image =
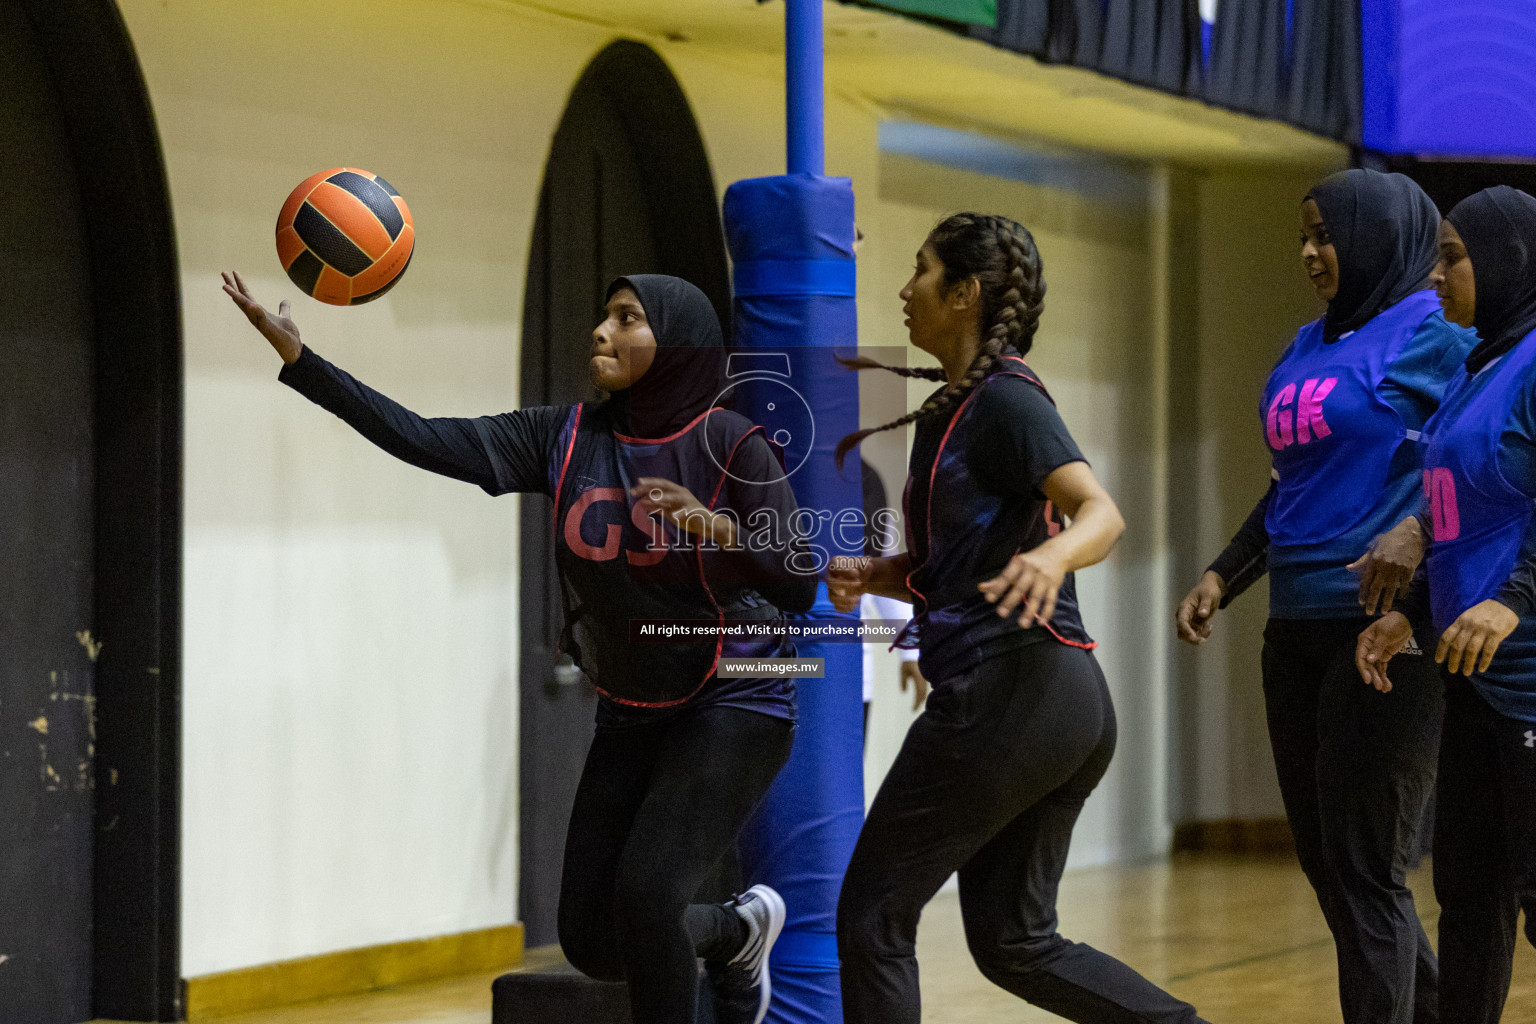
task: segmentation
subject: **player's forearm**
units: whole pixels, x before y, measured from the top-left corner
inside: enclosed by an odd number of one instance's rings
[[[913,597],[906,581],[910,570],[910,558],[907,553],[894,556],[871,559],[871,569],[865,587],[866,593],[910,603]]]
[[[1125,523],[1114,502],[1106,496],[1095,496],[1083,501],[1064,530],[1040,545],[1040,550],[1060,560],[1069,573],[1098,563],[1108,556],[1124,531]]]

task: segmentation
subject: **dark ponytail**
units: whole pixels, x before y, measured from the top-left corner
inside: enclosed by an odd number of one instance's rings
[[[1040,257],[1031,233],[1015,221],[999,216],[962,213],[949,216],[933,229],[927,240],[944,266],[943,281],[947,289],[975,277],[980,285],[980,323],[987,326],[979,351],[962,380],[943,389],[915,411],[883,425],[844,436],[835,449],[835,461],[840,470],[848,452],[869,435],[923,419],[947,415],[990,374],[1006,349],[1012,348],[1022,356],[1030,350],[1042,310],[1045,288]],[[881,368],[909,377],[946,380],[943,371],[932,368],[904,368],[888,366],[867,357],[840,361],[851,369]]]

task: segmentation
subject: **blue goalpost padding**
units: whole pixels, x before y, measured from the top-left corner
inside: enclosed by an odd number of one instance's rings
[[[836,351],[851,355],[856,345],[853,194],[849,179],[795,174],[737,182],[727,190],[724,206],[726,237],[735,268],[734,325],[733,383],[742,382],[738,407],[785,448],[785,465],[802,511],[796,530],[807,537],[817,559],[863,551],[861,478],[855,453],[840,473],[831,459],[837,441],[859,427],[857,378],[833,359]],[[774,999],[770,1019],[778,1024],[836,1024],[842,1020],[835,927],[836,906],[843,874],[863,820],[862,733],[862,649],[858,643],[801,643],[799,657],[825,659],[825,678],[799,680],[799,721],[791,757],[741,836],[742,865],[747,882],[768,882],[785,896],[789,921],[771,959]],[[822,584],[811,619],[843,618],[829,604]],[[846,526],[856,513],[859,529]]]
[[[862,527],[862,478],[855,458],[839,473],[831,457],[838,440],[859,427],[857,375],[835,363],[834,354],[857,348],[852,181],[824,176],[822,0],[785,0],[787,175],[736,182],[724,199],[725,232],[734,267],[734,360],[742,364],[730,376],[741,385],[736,408],[762,425],[781,448],[802,513],[797,527],[819,558],[863,552],[863,529],[838,529],[839,514],[856,510]],[[849,643],[799,643],[799,657],[824,659],[825,677],[798,682],[799,717],[792,755],[741,836],[742,868],[748,881],[772,884],[785,897],[789,918],[770,962],[774,996],[769,1019],[776,1024],[840,1024],[842,1018],[836,938],[836,907],[844,872],[863,822],[862,646]],[[846,618],[832,608],[822,584],[810,619]]]

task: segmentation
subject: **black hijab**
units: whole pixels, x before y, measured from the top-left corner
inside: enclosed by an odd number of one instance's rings
[[[1501,185],[1477,193],[1456,205],[1447,216],[1460,235],[1472,265],[1475,283],[1474,328],[1481,339],[1468,355],[1466,370],[1474,374],[1493,359],[1505,353],[1536,328],[1536,199],[1522,191]]]
[[[680,278],[663,275],[633,275],[613,280],[607,291],[607,298],[626,286],[636,292],[658,347],[652,365],[629,388],[613,392],[605,405],[618,432],[634,437],[659,438],[675,433],[709,408],[723,389],[725,355],[721,328],[712,304],[699,288]]]
[[[1324,317],[1324,340],[1331,343],[1344,333],[1357,329],[1381,312],[1423,286],[1437,259],[1436,235],[1441,217],[1433,202],[1413,180],[1402,174],[1353,169],[1329,176],[1313,188],[1307,197],[1315,201],[1337,252],[1339,288]]]

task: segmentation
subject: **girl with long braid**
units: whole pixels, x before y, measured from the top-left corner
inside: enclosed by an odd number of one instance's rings
[[[943,370],[891,370],[946,382],[915,412],[874,430],[916,424],[905,502],[908,551],[895,557],[839,560],[827,575],[831,600],[841,610],[851,610],[865,592],[913,602],[921,671],[933,688],[871,808],[845,876],[838,912],[844,1019],[849,1024],[914,1024],[921,1019],[915,941],[920,911],[957,869],[967,940],[979,969],[997,985],[1060,1016],[1080,1022],[1198,1022],[1195,1011],[1110,956],[1057,935],[1055,901],[1073,826],[1086,799],[1107,770],[1116,740],[1110,695],[1077,610],[1072,572],[1106,558],[1124,529],[1123,519],[1071,438],[1041,380],[1024,362],[1040,317],[1045,288],[1039,254],[1027,229],[1004,217],[959,214],[940,222],[917,253],[916,272],[901,292],[912,344],[938,358]],[[873,431],[863,430],[841,440],[839,459]],[[881,365],[857,359],[857,369]]]

